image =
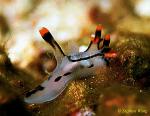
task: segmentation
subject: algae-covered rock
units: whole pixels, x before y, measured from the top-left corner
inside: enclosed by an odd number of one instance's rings
[[[150,110],[150,103],[148,99],[149,99],[150,95],[148,92],[139,90],[139,89],[130,86],[126,86],[114,83],[112,86],[104,88],[101,95],[97,101],[98,105],[96,109],[96,113],[98,116],[102,114],[106,116],[110,116],[110,115],[114,116],[130,115],[142,115],[146,116],[150,115],[149,108]]]
[[[24,103],[21,99],[19,95],[17,94],[9,83],[0,76],[0,115],[3,116],[12,116],[12,115],[14,116],[18,115],[27,116],[31,116],[31,113],[28,111],[27,110]]]
[[[114,46],[118,53],[118,62],[120,62],[120,66],[124,71],[125,75],[126,73],[125,81],[128,83],[127,79],[128,80],[132,80],[132,81],[136,80],[136,81],[140,82],[141,86],[146,87],[148,87],[150,84],[150,49],[150,36],[145,35],[141,34],[127,33],[120,33],[122,34],[118,35]]]
[[[25,104],[23,100],[23,94],[26,90],[27,89],[31,86],[32,78],[30,75],[25,72],[21,70],[16,68],[11,62],[5,50],[6,49],[0,49],[0,116],[8,116],[17,115],[30,116],[31,114],[27,109]]]

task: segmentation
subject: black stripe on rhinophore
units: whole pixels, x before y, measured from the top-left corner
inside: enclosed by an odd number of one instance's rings
[[[27,93],[26,92],[26,97],[29,97],[33,94],[38,91],[40,91],[44,89],[45,88],[40,85],[38,86],[34,89],[30,91]]]
[[[50,32],[45,33],[43,36],[42,36],[45,41],[48,42],[55,50],[55,47],[54,42],[55,44],[54,39]]]
[[[101,30],[96,30],[95,33],[95,39],[98,38],[99,40],[97,44],[97,48],[99,49],[99,45],[102,40],[101,37]]]
[[[65,55],[61,48],[58,44],[54,39],[51,33],[49,32],[48,32],[42,36],[44,40],[50,44],[55,50],[57,46],[57,48],[58,48],[61,53],[65,56]]]
[[[110,42],[110,40],[105,40],[104,38],[103,45],[104,46],[109,46]]]
[[[98,38],[96,37],[101,38],[101,30],[96,30],[95,34],[95,38]]]

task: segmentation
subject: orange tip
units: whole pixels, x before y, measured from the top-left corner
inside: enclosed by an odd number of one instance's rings
[[[117,53],[113,51],[111,51],[109,52],[104,54],[104,57],[107,58],[115,58],[117,55]]]
[[[105,36],[105,40],[110,40],[110,34],[108,34]]]
[[[102,25],[98,25],[96,28],[96,30],[100,31],[104,28],[103,27]]]
[[[50,31],[46,28],[44,27],[42,27],[39,31],[41,35],[42,36],[43,36]]]

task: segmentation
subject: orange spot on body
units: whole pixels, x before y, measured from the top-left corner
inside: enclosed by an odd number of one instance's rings
[[[109,52],[104,54],[104,57],[107,58],[115,58],[117,55],[117,53],[113,51],[111,51]]]
[[[43,28],[39,30],[40,33],[42,37],[47,33],[49,32],[47,28],[43,27],[41,27]]]

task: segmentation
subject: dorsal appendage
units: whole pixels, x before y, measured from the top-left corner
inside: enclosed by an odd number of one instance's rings
[[[109,45],[110,43],[110,35],[106,35],[105,37],[101,37],[101,32],[103,27],[100,25],[98,25],[95,32],[95,37],[91,39],[90,43],[88,47],[84,52],[72,53],[68,55],[65,54],[59,45],[55,40],[52,35],[47,28],[44,27],[39,31],[42,37],[46,42],[50,44],[50,46],[54,49],[57,62],[59,62],[53,72],[51,76],[49,75],[48,79],[34,89],[28,92],[24,100],[28,103],[36,103],[38,104],[50,101],[56,98],[61,94],[68,84],[70,82],[76,78],[77,76],[84,77],[93,74],[94,72],[93,70],[96,68],[103,67],[101,66],[106,66],[106,59],[108,59],[116,57],[116,52],[112,51]],[[103,40],[103,43],[101,47],[100,48],[100,44]]]

